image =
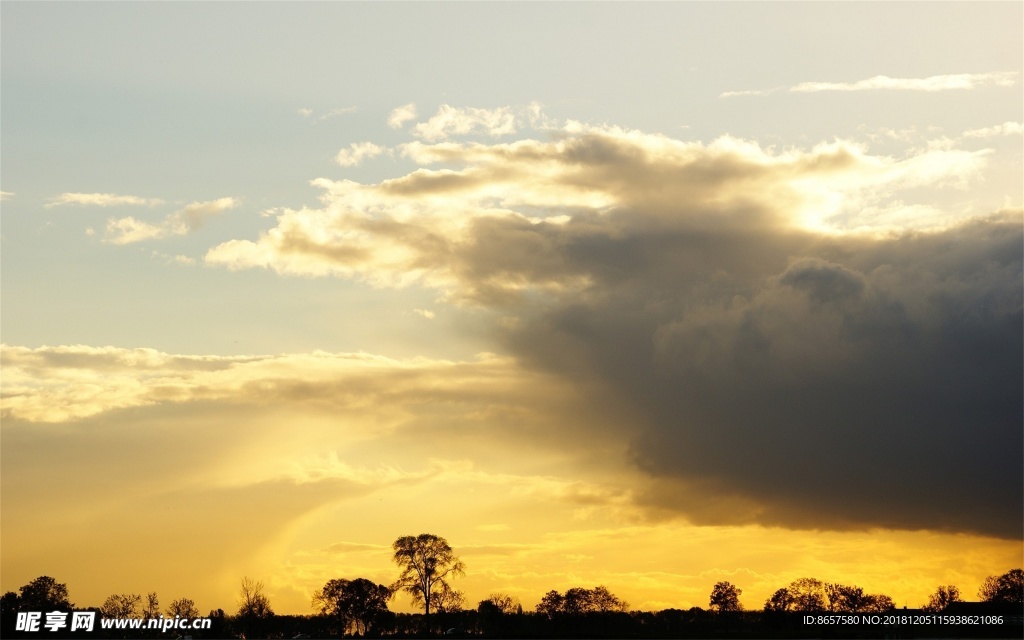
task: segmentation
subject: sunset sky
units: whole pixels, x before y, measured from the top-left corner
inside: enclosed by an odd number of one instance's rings
[[[983,580],[1024,563],[1022,289],[1024,4],[1005,3],[31,3],[5,0],[0,7],[0,124],[2,136],[2,402],[0,591],[13,590],[44,574],[67,584],[74,604],[97,607],[109,594],[158,592],[162,605],[183,597],[234,613],[242,577],[261,579],[277,613],[311,613],[310,595],[330,578],[396,580],[390,545],[399,535],[444,535],[468,568],[458,587],[472,606],[494,591],[515,595],[531,610],[547,590],[603,585],[638,609],[706,607],[715,582],[733,581],[749,609],[801,576],[859,586],[918,607],[938,585],[955,584],[971,600]],[[391,609],[415,610],[403,594]]]

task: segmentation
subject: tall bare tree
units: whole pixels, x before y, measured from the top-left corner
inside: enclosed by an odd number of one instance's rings
[[[143,607],[143,617],[146,619],[157,618],[160,614],[160,609],[158,597],[156,592],[149,592],[146,597]]]

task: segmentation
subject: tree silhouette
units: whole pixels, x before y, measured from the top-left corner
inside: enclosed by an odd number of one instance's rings
[[[434,608],[437,613],[457,613],[464,610],[466,602],[465,594],[461,591],[445,587],[434,595]]]
[[[69,610],[73,608],[68,598],[68,590],[66,584],[57,582],[50,576],[41,576],[20,588],[19,605],[22,609],[38,611]]]
[[[20,598],[18,594],[12,591],[7,591],[0,599],[0,620],[12,620],[20,608]]]
[[[781,588],[772,594],[766,601],[764,607],[764,611],[781,612],[791,611],[794,607],[794,599],[787,588]]]
[[[158,597],[156,592],[148,592],[143,608],[143,618],[148,619],[157,618],[160,614],[160,609]]]
[[[536,607],[537,612],[545,615],[550,618],[559,613],[564,612],[564,598],[557,590],[551,590],[544,595]]]
[[[412,596],[413,602],[424,606],[425,616],[429,619],[432,602],[437,594],[451,590],[448,580],[456,576],[464,575],[464,563],[455,555],[445,538],[431,534],[422,534],[418,536],[404,536],[397,539],[393,545],[394,552],[393,561],[402,568],[402,572],[396,582],[391,585],[391,591],[404,590]]]
[[[245,618],[264,618],[274,615],[268,599],[263,593],[264,585],[262,581],[256,581],[250,578],[246,577],[242,580],[240,591],[239,611],[238,616]]]
[[[107,598],[101,606],[100,611],[103,616],[107,618],[134,618],[141,617],[142,613],[142,597],[137,594],[113,594]]]
[[[867,596],[861,587],[844,585],[833,583],[828,583],[824,585],[825,596],[828,611],[833,612],[858,612],[862,610],[865,605]]]
[[[480,605],[487,603],[493,606],[499,613],[506,614],[522,613],[522,607],[519,598],[502,593],[497,592],[490,594],[486,600],[480,602]]]
[[[568,589],[563,595],[555,591],[549,591],[542,599],[535,609],[539,612],[551,617],[557,614],[575,615],[599,612],[623,612],[628,610],[628,603],[620,599],[603,586],[598,586],[593,589],[576,587]]]
[[[979,590],[979,596],[983,601],[1001,604],[1021,606],[1024,602],[1024,570],[1017,568],[999,576],[988,576]]]
[[[794,609],[798,611],[807,612],[825,611],[825,591],[824,584],[819,580],[812,578],[801,578],[791,583],[787,588],[788,593],[792,599]]]
[[[263,592],[264,585],[262,581],[257,581],[245,576],[241,584],[238,617],[247,638],[260,635],[266,625],[266,621],[274,615],[268,598]]]
[[[720,612],[737,611],[742,610],[742,606],[739,601],[739,597],[743,591],[728,581],[723,581],[715,584],[710,595],[710,601],[709,605],[712,610],[716,610]]]
[[[963,601],[959,590],[955,585],[938,586],[936,592],[929,596],[929,602],[922,607],[923,610],[936,613],[943,611],[951,604]]]
[[[167,612],[167,617],[173,617],[178,616],[182,618],[198,618],[199,612],[193,600],[186,598],[181,598],[171,602]]]
[[[629,606],[628,603],[614,595],[604,586],[600,585],[591,590],[590,595],[590,601],[591,609],[598,612],[627,611]]]
[[[480,601],[477,608],[477,621],[485,636],[506,635],[515,630],[520,628],[522,621],[519,616],[522,612],[522,607],[518,598],[507,594],[496,592],[489,595],[487,599]],[[514,621],[507,620],[507,616],[518,616]]]
[[[358,578],[354,580],[340,579],[329,580],[322,589],[313,594],[313,606],[319,610],[321,614],[334,618],[339,622],[341,634],[347,633],[353,626],[357,634],[365,635],[388,611],[387,604],[393,592],[387,587],[363,578]]]
[[[875,595],[868,595],[864,597],[864,602],[861,611],[871,613],[883,613],[891,611],[895,609],[895,603],[890,596],[881,594]]]

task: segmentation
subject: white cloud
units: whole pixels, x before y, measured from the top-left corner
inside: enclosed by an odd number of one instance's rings
[[[345,167],[356,166],[362,163],[364,159],[378,156],[385,152],[386,148],[377,145],[371,142],[350,143],[349,148],[340,150],[335,159],[338,164]]]
[[[143,198],[131,195],[122,195],[107,193],[63,193],[51,198],[49,203],[45,205],[47,208],[71,204],[107,207],[108,206],[132,205],[149,206],[155,206],[163,203],[163,200],[152,198]]]
[[[331,118],[342,115],[346,115],[357,111],[357,107],[351,107],[337,108],[329,111],[313,119],[314,110],[304,107],[297,110],[300,115],[308,119],[312,118],[314,123],[319,123]]]
[[[405,123],[417,117],[417,111],[415,103],[410,103],[393,109],[390,114],[387,122],[390,127],[396,129],[402,128]]]
[[[15,194],[12,192],[0,191],[0,200],[7,200],[12,198]]]
[[[166,236],[168,232],[162,227],[143,222],[132,216],[116,219],[108,219],[106,227],[106,241],[115,244],[123,245]]]
[[[1024,132],[1024,125],[1019,122],[1008,121],[1002,124],[990,127],[968,130],[963,133],[963,137],[970,138],[985,138],[1001,136],[1020,135]]]
[[[169,215],[160,224],[153,224],[141,221],[131,216],[117,219],[108,219],[106,229],[106,241],[115,244],[123,245],[147,240],[187,234],[200,228],[206,220],[236,206],[237,202],[234,198],[226,197],[217,200],[204,202],[195,202]]]
[[[614,237],[628,228],[716,227],[741,217],[749,224],[839,233],[848,231],[888,233],[912,222],[915,229],[943,228],[957,215],[895,203],[905,189],[963,187],[979,173],[989,152],[937,147],[915,151],[902,158],[872,155],[854,142],[841,140],[807,149],[778,150],[726,135],[707,144],[612,127],[597,127],[571,122],[551,141],[523,140],[503,144],[414,142],[402,146],[402,153],[422,168],[375,184],[319,179],[312,183],[324,189],[323,208],[277,211],[277,225],[254,240],[235,239],[208,250],[205,263],[235,269],[264,267],[286,274],[356,278],[378,286],[403,287],[417,282],[444,290],[454,299],[495,301],[495,296],[515,296],[527,290],[555,292],[585,288],[593,275],[558,249],[587,235]],[[435,162],[458,168],[431,169]]]
[[[886,90],[906,90],[931,92],[940,91],[973,89],[992,85],[1005,87],[1012,86],[1016,83],[1017,72],[992,72],[994,73],[971,74],[937,75],[924,78],[893,78],[881,75],[853,83],[809,82],[799,84],[788,89],[793,92]]]
[[[423,317],[429,320],[433,320],[435,317],[435,313],[432,311],[418,308],[414,309],[414,313]]]
[[[472,108],[458,108],[445,104],[440,107],[437,113],[425,122],[419,123],[412,128],[413,135],[428,141],[442,140],[454,135],[465,135],[475,133],[484,133],[493,137],[508,135],[516,132],[516,115],[510,107],[501,107],[494,109]]]
[[[730,91],[722,93],[718,96],[722,98],[731,97],[754,96],[762,96],[771,94],[778,90],[777,87],[776,89],[758,90],[752,90]]]
[[[992,72],[979,74],[955,74],[931,76],[924,78],[896,78],[880,75],[852,83],[832,82],[804,82],[788,88],[789,92],[804,93],[834,91],[899,90],[932,92],[952,90],[966,90],[989,86],[1009,87],[1016,84],[1018,74],[1014,72]],[[719,97],[756,96],[768,95],[777,92],[779,88],[763,90],[748,90],[723,92]]]

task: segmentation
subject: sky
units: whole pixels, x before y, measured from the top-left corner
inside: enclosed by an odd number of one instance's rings
[[[1024,467],[1022,344],[1022,158],[1024,7],[1021,3],[303,3],[299,2],[35,3],[0,3],[0,239],[2,424],[0,590],[14,590],[43,574],[67,583],[74,604],[97,607],[109,594],[157,592],[163,604],[188,596],[202,610],[235,611],[242,577],[262,579],[275,612],[309,614],[311,594],[331,578],[396,580],[390,544],[401,535],[445,536],[467,571],[455,584],[472,606],[495,591],[516,596],[530,610],[546,591],[603,585],[638,609],[706,607],[716,581],[736,583],[748,609],[801,576],[859,586],[909,607],[922,606],[938,585],[955,584],[971,600],[984,579],[1023,565]],[[403,594],[391,609],[415,610]]]

